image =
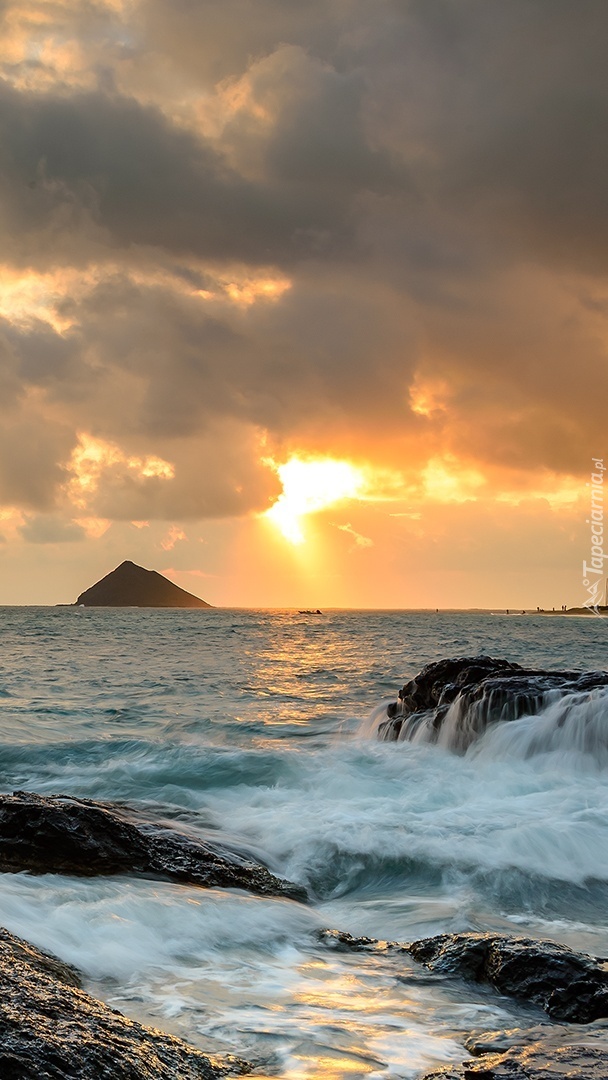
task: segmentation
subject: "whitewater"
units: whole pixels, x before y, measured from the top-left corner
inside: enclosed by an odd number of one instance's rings
[[[400,612],[327,612],[317,617],[282,611],[181,611],[56,608],[3,608],[0,666],[0,788],[125,803],[202,838],[261,860],[275,873],[307,887],[311,904],[127,877],[81,879],[57,875],[0,874],[0,925],[79,967],[87,989],[127,1015],[176,1034],[207,1051],[235,1053],[252,1061],[261,1074],[301,1078],[420,1077],[435,1064],[463,1060],[463,1040],[471,1031],[538,1022],[541,1013],[479,986],[444,982],[402,955],[329,950],[318,935],[324,927],[403,942],[442,932],[489,930],[549,939],[601,956],[608,955],[608,691],[600,689],[567,701],[550,691],[538,715],[493,725],[462,754],[444,741],[379,741],[376,730],[400,687],[427,663],[447,657],[487,655],[537,668],[606,669],[607,623],[591,618]]]

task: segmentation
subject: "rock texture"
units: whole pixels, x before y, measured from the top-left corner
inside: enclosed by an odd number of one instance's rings
[[[478,933],[445,934],[407,944],[353,936],[337,930],[322,930],[318,938],[330,948],[342,950],[406,953],[433,972],[449,977],[457,977],[488,984],[501,993],[530,1002],[543,1008],[552,1019],[571,1023],[586,1024],[608,1016],[608,962],[569,949],[565,946],[551,942]]]
[[[277,878],[264,866],[231,853],[219,852],[209,845],[192,837],[147,821],[134,823],[135,811],[59,795],[45,796],[24,792],[16,792],[11,795],[0,795],[0,872],[62,873],[89,876],[135,873],[204,887],[239,888],[260,895],[306,900],[306,891],[299,886]]]
[[[174,1037],[131,1021],[81,990],[77,971],[0,928],[0,1075],[3,1080],[212,1080],[229,1072],[241,1073],[249,1070],[247,1063],[236,1058],[212,1058]]]
[[[407,740],[424,735],[423,741],[435,742],[448,734],[445,744],[456,750],[464,750],[493,722],[511,720],[536,713],[545,705],[550,691],[566,694],[576,692],[586,693],[596,688],[608,686],[608,672],[598,672],[548,671],[527,669],[499,658],[482,657],[445,659],[428,665],[400,690],[398,701],[387,707],[387,720],[379,725],[378,736],[384,741]],[[457,715],[451,714],[449,733],[445,731],[449,707],[458,700],[459,707]]]
[[[424,1080],[608,1080],[608,1031],[604,1028],[591,1028],[579,1033],[563,1027],[550,1028],[539,1026],[533,1029],[485,1033],[468,1039],[465,1046],[474,1059],[465,1061],[459,1066],[447,1066],[426,1074]]]
[[[390,955],[407,954],[436,974],[488,983],[498,991],[541,1006],[553,1018],[573,1026],[543,1024],[532,1028],[486,1033],[470,1037],[464,1045],[474,1059],[438,1068],[425,1076],[422,1080],[608,1080],[608,1024],[604,1018],[608,1017],[608,962],[575,952],[555,943],[485,934],[441,935],[407,944],[353,936],[337,930],[322,930],[318,938],[331,949],[380,952]]]
[[[125,561],[114,570],[81,594],[76,601],[76,605],[88,606],[186,608],[211,608],[210,604],[180,588],[157,572],[144,569],[130,561]]]
[[[412,943],[407,949],[411,956],[432,970],[450,976],[457,976],[489,984],[501,993],[524,999],[542,1007],[552,1019],[585,1024],[608,1015],[608,968],[605,962],[555,943],[523,938],[510,938],[488,934],[446,934]]]

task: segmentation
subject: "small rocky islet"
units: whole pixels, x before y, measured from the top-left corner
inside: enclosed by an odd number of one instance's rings
[[[608,1080],[608,961],[581,954],[553,942],[480,933],[445,934],[409,943],[383,942],[328,929],[320,934],[320,943],[329,948],[404,954],[426,968],[434,978],[481,983],[543,1011],[547,1020],[526,1029],[472,1034],[464,1045],[471,1058],[426,1074],[423,1080]],[[251,1065],[236,1057],[207,1055],[174,1037],[131,1021],[83,991],[78,971],[4,930],[0,930],[0,1076],[5,1080],[153,1080],[206,1080],[251,1070]],[[225,851],[148,816],[137,808],[57,795],[18,792],[0,796],[0,871],[92,875],[128,873],[208,887],[244,889],[254,894],[307,902],[302,886],[282,880],[244,853]],[[454,749],[461,751],[491,723],[537,712],[548,689],[565,694],[608,686],[608,674],[534,671],[486,656],[439,661],[429,665],[405,685],[378,730],[379,739],[398,740],[422,723],[438,735],[453,702],[464,701],[462,733],[456,735]],[[478,719],[471,729],[471,714]]]
[[[83,607],[133,607],[210,609],[212,605],[181,588],[156,571],[143,568],[129,560],[125,560],[117,567],[79,595],[74,606]]]

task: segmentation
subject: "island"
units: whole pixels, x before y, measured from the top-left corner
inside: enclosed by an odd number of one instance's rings
[[[78,596],[75,606],[96,607],[144,607],[167,608],[212,608],[210,604],[196,596],[182,589],[157,572],[139,566],[128,560],[123,562],[115,569]]]

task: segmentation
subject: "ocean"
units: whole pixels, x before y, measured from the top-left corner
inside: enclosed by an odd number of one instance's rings
[[[462,1040],[471,1032],[537,1022],[542,1014],[478,986],[444,982],[401,955],[336,952],[319,942],[324,927],[403,942],[446,931],[485,930],[547,938],[599,955],[608,955],[608,784],[608,692],[598,691],[575,703],[567,724],[555,707],[490,730],[463,755],[427,742],[380,742],[375,734],[384,706],[425,663],[446,657],[492,655],[534,667],[605,669],[607,625],[602,619],[383,611],[331,611],[315,617],[284,611],[3,608],[0,665],[0,787],[124,802],[204,838],[263,860],[273,872],[307,886],[311,904],[125,877],[81,879],[56,875],[0,874],[0,925],[78,966],[90,991],[133,1018],[167,1030],[208,1051],[238,1053],[265,1075],[351,1080],[357,1077],[420,1077],[435,1064],[463,1060]]]

